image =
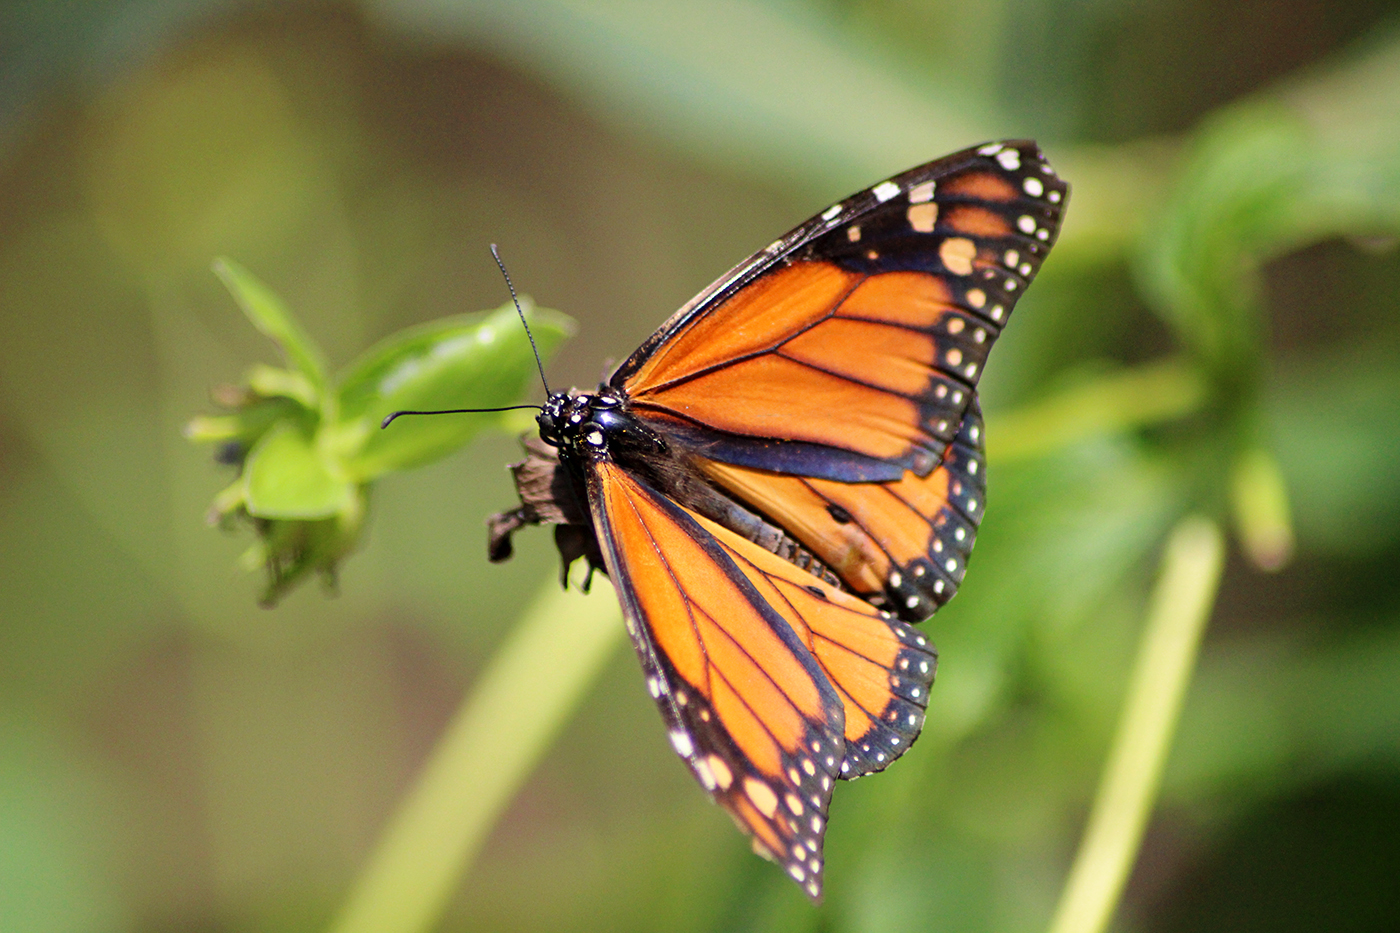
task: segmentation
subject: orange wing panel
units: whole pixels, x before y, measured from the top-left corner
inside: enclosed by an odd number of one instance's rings
[[[820,892],[822,840],[833,777],[856,777],[882,768],[909,747],[921,727],[937,655],[922,634],[906,624],[657,493],[602,456],[589,469],[590,496],[610,577],[615,581],[650,687],[670,728],[672,742],[705,788],[757,842],[755,846],[781,863],[814,897]]]
[[[822,834],[833,781],[842,762],[844,706],[811,651],[809,641],[795,632],[780,609],[765,600],[693,514],[648,487],[604,457],[589,468],[589,496],[610,578],[614,581],[652,693],[669,727],[672,743],[706,789],[814,898],[820,891]]]
[[[881,321],[917,330],[933,330],[956,305],[947,286],[941,279],[923,273],[911,272],[888,272],[866,278],[842,303],[838,313],[841,317]]]
[[[889,599],[893,608],[909,621],[920,621],[953,596],[962,579],[980,518],[983,493],[982,426],[979,409],[974,403],[938,467],[925,478],[907,471],[900,480],[882,483],[847,483],[781,474],[700,459],[696,464],[716,483],[784,529],[842,579],[854,592]]]
[[[903,395],[863,385],[771,353],[730,364],[665,389],[642,393],[633,399],[634,410],[658,407],[725,432],[760,437],[814,442],[855,450],[880,458],[897,456],[908,450],[915,441],[926,436],[919,423],[919,405]]]
[[[950,208],[944,213],[945,224],[957,232],[987,237],[1005,237],[1011,233],[1011,228],[1001,215],[986,209],[968,205],[959,205]]]
[[[699,319],[660,348],[626,383],[627,391],[636,396],[752,354],[766,351],[826,316],[862,278],[828,263],[799,263],[763,277]]]
[[[772,520],[785,529],[845,581],[856,593],[874,594],[881,592],[891,567],[888,556],[867,530],[854,522],[842,523],[833,518],[827,501],[804,478],[703,460],[699,462],[705,473],[740,499],[761,510]]]
[[[935,362],[937,347],[931,335],[873,322],[837,317],[796,336],[783,345],[780,354],[818,370],[909,397],[916,397],[928,388],[930,366]],[[884,365],[872,367],[868,361],[872,358],[880,359]],[[861,347],[860,354],[852,354],[851,347]]]
[[[1007,179],[999,175],[986,172],[967,172],[942,182],[939,187],[942,194],[946,196],[957,196],[981,199],[994,202],[1009,202],[1018,199],[1020,193],[1016,189]]]
[[[968,385],[976,380],[996,330],[955,304],[945,279],[927,273],[899,271],[860,276],[821,262],[798,262],[757,281],[670,339],[625,383],[635,413],[658,424],[671,417],[730,436],[816,444],[928,472],[936,465],[971,396]],[[971,271],[974,255],[952,257]]]
[[[808,646],[844,703],[845,753],[840,775],[850,778],[882,769],[909,747],[921,727],[937,657],[924,635],[856,596],[834,588],[774,554],[697,514],[694,519],[710,532],[765,601],[776,609]]]

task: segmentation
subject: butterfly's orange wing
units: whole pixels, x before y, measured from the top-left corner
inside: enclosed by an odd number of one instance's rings
[[[894,610],[910,621],[921,621],[952,598],[962,581],[981,518],[985,499],[984,434],[980,410],[974,400],[939,467],[923,478],[907,470],[899,480],[881,483],[843,483],[827,479],[788,475],[702,460],[699,467],[721,487],[758,508],[808,548],[855,593],[873,596],[884,593]]]
[[[588,468],[589,498],[608,570],[622,601],[629,631],[676,748],[705,788],[754,839],[755,849],[779,862],[814,898],[820,894],[825,820],[834,778],[880,770],[907,748],[920,729],[937,658],[924,636],[902,622],[670,500],[602,456]]]
[[[1053,173],[1033,142],[993,143],[922,166],[839,203],[732,272],[672,318],[610,380],[630,396],[632,411],[709,459],[742,467],[848,482],[901,480],[906,471],[924,478],[937,467],[971,403],[988,351],[1057,236],[1068,187]]]

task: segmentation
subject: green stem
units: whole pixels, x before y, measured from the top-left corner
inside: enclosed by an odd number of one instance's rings
[[[1279,571],[1289,562],[1295,547],[1288,491],[1280,466],[1271,452],[1260,445],[1241,451],[1233,465],[1230,488],[1232,511],[1241,547],[1246,557],[1258,568],[1267,572]]]
[[[1213,605],[1224,558],[1223,536],[1215,523],[1195,515],[1180,522],[1167,542],[1160,577],[1151,598],[1147,624],[1113,745],[1076,858],[1049,933],[1101,933],[1112,916],[1130,872],[1152,807],[1202,635]]]
[[[1015,411],[989,417],[991,428],[987,431],[989,459],[999,462],[1044,455],[1063,449],[1088,437],[1129,430],[1182,417],[1199,408],[1205,396],[1205,384],[1193,366],[1179,359],[1168,359],[1101,376]]]
[[[495,822],[540,758],[607,660],[623,632],[617,603],[608,587],[590,597],[562,591],[552,578],[498,651],[441,736],[417,780],[399,806],[331,928],[334,933],[422,933],[435,925]]]

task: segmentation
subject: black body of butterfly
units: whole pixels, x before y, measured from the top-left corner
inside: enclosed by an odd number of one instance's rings
[[[677,312],[594,392],[555,393],[547,400],[526,460],[514,468],[522,506],[490,520],[492,560],[511,555],[511,534],[524,524],[553,523],[565,571],[579,558],[611,577],[620,598],[629,633],[676,751],[766,858],[775,859],[814,900],[821,896],[825,818],[834,782],[881,770],[910,747],[922,726],[937,653],[915,627],[949,599],[961,581],[984,506],[983,430],[975,388],[989,349],[1056,238],[1069,192],[1032,141],[1007,141],[975,147],[913,169],[840,201],[736,267]]]

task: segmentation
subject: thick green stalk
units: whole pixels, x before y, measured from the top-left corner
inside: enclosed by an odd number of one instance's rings
[[[1184,417],[1201,407],[1206,388],[1200,374],[1188,363],[1179,359],[1167,359],[1106,374],[1014,411],[989,416],[988,457],[997,462],[1031,458],[1062,450],[1084,439],[1098,435],[1131,430]]]
[[[617,603],[607,585],[590,597],[562,591],[552,577],[496,654],[444,732],[415,783],[400,804],[331,929],[335,933],[421,933],[434,927],[494,824],[577,705],[618,642],[623,631]]]
[[[1214,522],[1195,515],[1180,522],[1167,542],[1161,572],[1151,599],[1147,623],[1114,742],[1076,858],[1049,933],[1100,933],[1111,919],[1133,865],[1155,799],[1187,685],[1193,671],[1199,643],[1214,602],[1224,557],[1223,536]]]

